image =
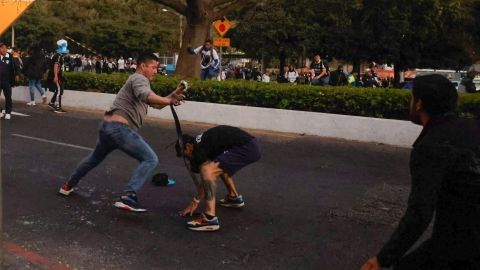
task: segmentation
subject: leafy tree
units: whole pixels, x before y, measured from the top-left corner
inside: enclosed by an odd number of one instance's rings
[[[237,18],[239,22],[237,27],[227,35],[232,36],[233,46],[240,48],[250,56],[257,59],[267,59],[278,58],[280,62],[281,67],[285,65],[287,58],[303,56],[305,49],[305,32],[303,28],[307,27],[301,19],[300,15],[302,11],[304,1],[297,1],[293,6],[291,1],[282,0],[278,1],[269,1],[254,8],[248,7],[238,12],[234,18]]]
[[[395,64],[397,76],[400,70],[413,67],[458,68],[469,61],[467,55],[468,47],[478,35],[478,12],[478,0],[349,0],[312,0],[296,1],[294,5],[286,0],[268,0],[265,5],[256,9],[248,8],[237,14],[239,25],[234,34],[235,45],[257,58],[265,53],[277,55],[280,59],[284,58],[283,53],[294,56],[305,53],[308,57],[319,52],[323,56],[333,56],[353,63],[358,71],[361,61],[371,61]]]
[[[216,19],[220,19],[238,9],[245,7],[252,7],[263,1],[259,0],[185,0],[150,0],[152,1],[171,8],[179,14],[185,16],[187,22],[182,42],[182,47],[180,51],[176,69],[176,74],[185,77],[199,77],[200,71],[197,64],[199,60],[198,56],[189,55],[186,49],[189,46],[197,46],[204,43],[205,39],[210,36],[211,23]]]
[[[100,54],[108,56],[131,55],[135,56],[144,51],[170,53],[177,49],[177,38],[178,27],[171,19],[175,15],[162,12],[159,6],[149,1],[131,0],[120,1],[110,0],[85,0],[79,1],[71,0],[57,1],[37,0],[32,6],[19,20],[15,25],[17,43],[19,47],[27,48],[34,41],[39,41],[50,51],[54,49],[56,40],[69,36],[82,43],[92,48]],[[69,46],[74,51],[88,53],[71,41]]]

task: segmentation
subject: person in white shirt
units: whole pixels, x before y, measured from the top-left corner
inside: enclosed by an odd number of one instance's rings
[[[298,73],[292,65],[290,65],[288,70],[285,74],[285,78],[286,78],[288,82],[292,83],[296,83],[296,81],[299,75],[298,74]]]
[[[266,73],[262,75],[262,82],[267,83],[271,82],[270,81],[270,76]]]
[[[201,65],[201,80],[205,80],[208,78],[212,78],[217,76],[216,70],[219,64],[219,58],[218,54],[214,48],[213,48],[211,40],[207,39],[202,47],[201,45],[195,49],[191,48],[188,48],[188,52],[191,54],[196,54],[196,55],[200,54],[201,58],[200,67]]]
[[[226,79],[226,75],[225,71],[221,71],[219,68],[217,71],[217,77],[215,79],[219,81],[224,81]]]
[[[474,77],[478,75],[480,75],[480,60],[479,60],[476,62],[470,67],[469,72],[473,72]]]
[[[119,57],[121,58],[117,61],[119,73],[120,72],[122,73],[125,72],[125,61],[123,57]]]

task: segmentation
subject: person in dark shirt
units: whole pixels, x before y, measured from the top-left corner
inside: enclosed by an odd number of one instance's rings
[[[0,94],[2,90],[5,97],[5,109],[0,111],[0,118],[3,118],[7,120],[11,120],[12,102],[12,87],[15,83],[16,71],[14,61],[12,57],[8,52],[8,46],[4,43],[0,43]]]
[[[244,131],[238,128],[229,126],[218,126],[208,130],[202,134],[195,137],[188,135],[183,135],[184,149],[181,150],[178,141],[176,146],[177,156],[189,159],[192,172],[199,173],[202,180],[197,189],[197,193],[193,199],[184,210],[180,212],[180,216],[190,216],[194,213],[202,199],[206,199],[206,208],[202,216],[187,223],[187,228],[196,231],[214,231],[220,228],[219,222],[215,212],[215,202],[216,180],[220,176],[228,190],[228,194],[224,199],[220,200],[220,205],[225,207],[240,208],[244,206],[243,196],[238,193],[233,180],[232,176],[241,169],[259,160],[261,156],[259,143],[256,138]]]
[[[35,88],[41,95],[43,104],[46,104],[47,98],[44,89],[42,88],[41,81],[47,68],[47,61],[39,44],[35,42],[30,49],[31,55],[25,59],[24,64],[24,70],[23,72],[29,81],[30,101],[26,104],[29,106],[36,106],[35,97]]]
[[[348,85],[348,80],[346,75],[343,69],[343,65],[339,65],[337,69],[333,72],[331,73],[329,83],[333,86],[343,86]]]
[[[65,113],[62,107],[62,98],[64,90],[63,85],[64,79],[63,75],[63,71],[65,63],[64,55],[68,54],[70,52],[67,48],[68,42],[62,39],[56,42],[58,47],[55,54],[51,58],[49,70],[47,78],[47,83],[50,90],[54,92],[54,94],[49,104],[48,105],[53,109],[55,113]]]
[[[407,210],[389,240],[377,255],[366,262],[361,270],[375,270],[392,266],[396,269],[449,270],[457,269],[466,270],[480,269],[480,121],[471,119],[461,119],[456,116],[457,92],[453,84],[446,78],[438,74],[416,77],[413,83],[413,93],[409,107],[411,121],[424,127],[414,145],[411,153],[410,166],[412,181]],[[432,236],[411,252],[406,254],[428,227],[435,214]]]
[[[364,76],[362,78],[363,87],[371,88],[375,88],[380,86],[378,81],[376,77],[373,74],[372,70],[370,69],[366,69],[365,72]]]

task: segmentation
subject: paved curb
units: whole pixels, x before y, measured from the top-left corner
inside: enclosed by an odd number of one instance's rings
[[[195,122],[200,122],[218,125],[223,124],[229,124],[244,128],[312,135],[356,141],[378,143],[403,147],[410,147],[420,132],[422,128],[407,121],[372,118],[332,114],[298,111],[253,107],[197,102],[190,101],[176,109],[180,119]],[[62,101],[65,106],[93,110],[106,110],[113,102],[115,95],[111,94],[66,90]],[[28,87],[15,87],[13,91],[13,101],[25,101],[29,100]],[[161,111],[150,109],[149,116],[161,119],[173,120],[169,110],[165,109]],[[41,98],[36,93],[39,103]]]

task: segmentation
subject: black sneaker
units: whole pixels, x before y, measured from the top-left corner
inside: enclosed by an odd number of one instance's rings
[[[60,107],[56,107],[54,110],[55,113],[65,113],[67,112]]]
[[[225,198],[220,200],[220,206],[232,208],[243,208],[245,204],[242,195],[240,195],[235,198],[231,198],[231,197],[227,195]]]
[[[189,222],[188,221],[186,226],[189,230],[198,231],[216,231],[220,229],[220,227],[218,217],[214,217],[210,220],[209,221],[203,213],[200,217]]]
[[[51,109],[55,110],[56,107],[54,103],[50,102],[49,101],[48,105]]]
[[[140,207],[138,201],[137,196],[134,194],[128,194],[120,197],[120,201],[115,202],[114,206],[118,208],[119,208],[135,212],[145,212],[148,210]]]

